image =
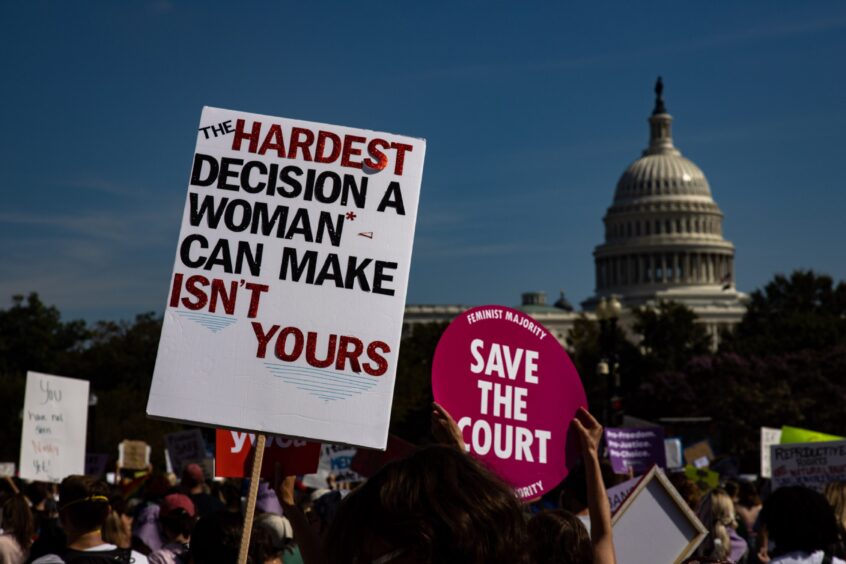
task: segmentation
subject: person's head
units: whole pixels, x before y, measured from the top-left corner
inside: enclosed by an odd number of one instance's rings
[[[739,482],[738,503],[740,505],[747,508],[751,508],[762,504],[759,496],[758,491],[754,483],[749,481],[744,480]]]
[[[219,511],[205,516],[198,521],[194,527],[189,550],[193,564],[233,564],[237,562],[243,524],[240,515],[234,513]]]
[[[576,515],[564,510],[542,511],[535,516],[528,522],[529,551],[532,564],[552,563],[571,564],[591,564],[593,560],[593,550],[590,537],[584,525]]]
[[[122,548],[129,548],[131,545],[132,523],[132,516],[128,509],[126,500],[119,494],[115,494],[110,497],[110,505],[112,510],[106,519],[103,529],[103,540]]]
[[[366,562],[389,555],[397,562],[465,562],[469,563],[496,562],[521,562],[525,555],[526,526],[520,503],[510,488],[468,455],[453,448],[442,446],[431,446],[417,451],[407,458],[391,462],[343,500],[329,529],[327,546],[329,550],[330,561],[339,563]]]
[[[723,488],[716,488],[708,493],[700,500],[697,510],[697,517],[708,530],[709,534],[700,546],[697,552],[700,556],[710,557],[720,559],[724,558],[730,553],[730,540],[727,528],[736,526],[736,519],[733,501],[730,495]]]
[[[34,519],[26,497],[20,493],[15,493],[10,495],[4,495],[0,501],[0,525],[5,533],[10,534],[14,537],[23,550],[27,550],[32,543],[32,538],[35,531]]]
[[[732,500],[737,502],[739,494],[739,483],[733,480],[728,480],[724,483],[723,488]]]
[[[93,476],[73,475],[64,479],[59,486],[59,514],[62,525],[71,540],[76,536],[100,530],[103,526],[110,512],[109,489],[106,483]]]
[[[188,542],[191,537],[195,524],[196,511],[193,503],[189,497],[185,495],[177,493],[173,493],[165,497],[160,505],[159,522],[166,538],[171,541],[178,540],[182,542]]]
[[[205,483],[204,471],[200,465],[195,463],[187,464],[183,470],[181,483],[183,488],[192,492],[202,489]]]
[[[776,551],[782,553],[797,551],[812,553],[818,550],[824,550],[837,541],[837,529],[835,517],[824,496],[818,492],[799,486],[781,487],[772,493],[765,502],[760,514],[760,518],[769,535],[769,539],[775,543]]]
[[[696,511],[701,497],[701,492],[695,483],[688,478],[681,472],[675,472],[668,476],[671,483],[682,497],[691,510]]]
[[[838,524],[840,528],[846,528],[846,481],[829,482],[825,487],[824,494],[833,511]]]

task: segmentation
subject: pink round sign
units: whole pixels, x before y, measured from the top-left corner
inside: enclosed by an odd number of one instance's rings
[[[439,341],[434,357],[432,379],[434,397],[453,417],[461,429],[468,451],[483,462],[514,488],[520,498],[526,501],[538,498],[563,480],[578,457],[578,438],[570,429],[570,424],[578,408],[588,406],[580,378],[563,347],[548,330],[526,314],[504,306],[487,305],[474,308],[463,313],[450,324]]]

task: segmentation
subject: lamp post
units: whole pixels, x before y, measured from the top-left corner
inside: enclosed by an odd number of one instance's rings
[[[607,426],[621,424],[622,410],[622,399],[620,395],[620,379],[619,366],[616,351],[617,324],[622,313],[622,305],[615,295],[608,298],[601,298],[596,310],[596,314],[600,324],[600,350],[601,360],[597,368],[597,374],[607,376],[606,383],[606,395],[605,422]]]

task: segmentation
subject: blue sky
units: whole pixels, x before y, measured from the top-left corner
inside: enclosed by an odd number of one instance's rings
[[[385,3],[190,3],[161,1],[143,2],[60,3],[4,2],[0,8],[0,59],[3,69],[0,148],[0,308],[15,294],[36,291],[70,318],[128,318],[147,310],[163,311],[200,112],[203,104],[426,137],[428,146],[409,293],[409,303],[517,304],[522,290],[545,290],[553,300],[561,287],[575,304],[593,291],[592,248],[602,240],[602,218],[620,174],[646,145],[655,76],[662,75],[677,146],[704,170],[725,216],[725,236],[737,245],[737,287],[750,292],[778,273],[808,267],[846,279],[846,192],[842,174],[846,124],[846,5],[841,2],[669,3]]]

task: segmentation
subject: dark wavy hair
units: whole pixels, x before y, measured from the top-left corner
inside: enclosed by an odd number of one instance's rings
[[[559,509],[543,511],[534,516],[528,523],[529,549],[532,564],[546,564],[550,563],[565,564],[592,564],[594,556],[592,543],[586,528],[579,518],[571,512]]]
[[[782,554],[797,551],[809,553],[830,548],[837,540],[837,525],[833,511],[822,494],[800,486],[781,487],[772,493],[765,502],[759,517],[769,533],[769,537],[775,544],[777,553]]]
[[[26,497],[21,493],[16,493],[3,498],[0,507],[0,511],[2,514],[2,526],[5,533],[12,535],[25,552],[30,548],[35,531],[34,519]]]
[[[94,530],[103,526],[110,511],[109,497],[110,493],[108,485],[94,476],[82,475],[73,475],[65,478],[59,486],[59,512],[63,522],[66,521],[76,529],[83,532]]]
[[[417,451],[409,457],[388,464],[368,481],[344,499],[329,530],[326,545],[330,563],[343,564],[367,562],[387,552],[396,551],[419,562],[508,563],[526,562],[526,522],[521,505],[512,489],[472,458],[456,449],[443,446],[430,446]]]

